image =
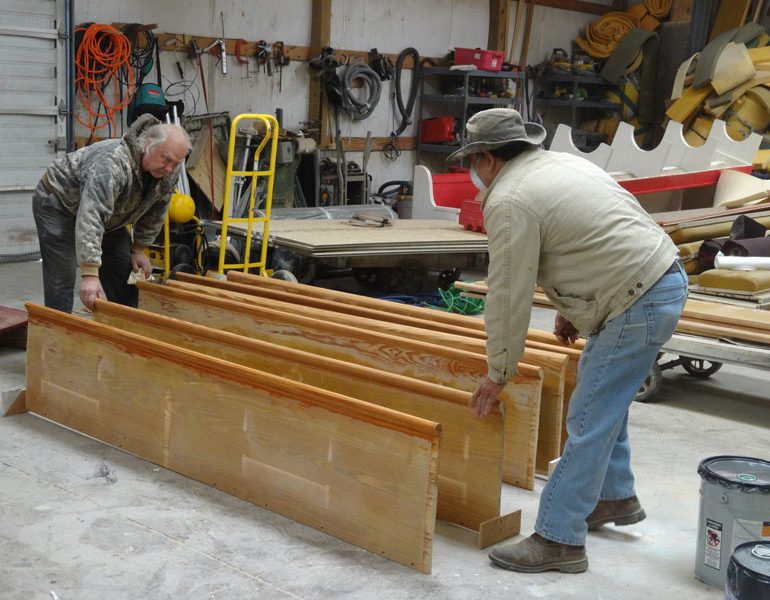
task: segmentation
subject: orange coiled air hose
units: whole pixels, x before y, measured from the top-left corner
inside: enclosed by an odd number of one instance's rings
[[[90,130],[92,140],[96,131],[109,125],[115,131],[114,115],[127,106],[134,94],[134,75],[129,61],[132,48],[128,38],[114,27],[104,24],[93,24],[86,27],[77,28],[76,33],[83,35],[77,47],[75,60],[76,74],[75,85],[79,99],[88,115],[87,121],[75,114],[77,121]],[[119,75],[121,71],[126,74],[126,90],[121,100],[120,91],[121,82]],[[97,122],[102,115],[105,119],[102,123]],[[108,87],[112,88],[112,94],[107,93]]]

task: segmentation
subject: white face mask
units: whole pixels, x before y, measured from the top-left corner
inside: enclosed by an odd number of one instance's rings
[[[475,166],[470,166],[470,177],[474,185],[481,191],[486,191],[487,187],[481,179],[476,171]]]

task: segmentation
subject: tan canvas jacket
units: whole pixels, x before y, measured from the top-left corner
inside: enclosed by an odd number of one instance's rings
[[[488,233],[490,259],[485,320],[488,337],[487,350],[489,378],[501,384],[516,374],[517,364],[522,355],[531,312],[533,290],[536,283],[542,286],[558,311],[584,335],[594,332],[606,321],[621,314],[652,286],[672,264],[677,254],[676,246],[633,197],[616,183],[606,172],[580,157],[532,148],[507,163],[492,183],[483,200],[484,223]]]

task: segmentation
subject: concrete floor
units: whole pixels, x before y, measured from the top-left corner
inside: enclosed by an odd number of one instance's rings
[[[519,598],[598,599],[724,598],[723,592],[699,583],[693,577],[700,479],[696,472],[699,460],[722,453],[768,458],[770,407],[766,391],[770,378],[762,372],[726,366],[708,382],[695,381],[680,370],[666,372],[664,384],[655,403],[633,405],[630,426],[639,494],[649,516],[646,521],[626,528],[609,527],[588,537],[589,570],[581,575],[517,574],[490,567],[486,551],[475,549],[473,533],[439,521],[433,545],[433,574],[426,576],[29,414],[0,419],[0,599],[58,598],[62,600],[118,598],[336,599],[340,598],[435,599]],[[22,307],[25,300],[41,301],[39,263],[0,264],[0,305]],[[535,492],[504,486],[502,511],[523,510],[522,533],[530,534],[543,481],[537,481]],[[23,352],[0,350],[0,391],[23,386]],[[549,329],[552,317],[545,311],[535,311],[534,324]]]

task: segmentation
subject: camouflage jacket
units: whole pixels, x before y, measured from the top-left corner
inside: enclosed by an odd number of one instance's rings
[[[104,232],[118,229],[129,225],[133,225],[133,244],[135,248],[145,248],[152,243],[162,227],[170,197],[178,181],[179,169],[161,179],[155,179],[141,169],[144,137],[148,128],[160,122],[148,113],[138,118],[122,138],[101,141],[66,155],[49,166],[43,178],[44,185],[76,219],[76,255],[83,274],[97,274],[101,261],[101,243]]]

